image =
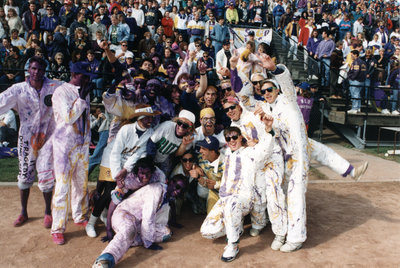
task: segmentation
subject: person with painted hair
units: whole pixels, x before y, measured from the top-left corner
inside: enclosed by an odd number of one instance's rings
[[[42,191],[46,207],[45,211],[44,224],[45,228],[50,228],[52,223],[51,208],[52,191],[54,186],[54,174],[53,169],[51,136],[54,132],[55,126],[53,115],[52,95],[57,87],[61,85],[60,82],[47,79],[45,75],[46,62],[42,59],[37,57],[32,57],[30,63],[28,71],[30,74],[26,82],[18,83],[12,86],[0,94],[0,114],[4,114],[12,108],[18,112],[20,120],[20,127],[18,135],[18,148],[19,164],[18,185],[21,201],[21,212],[13,225],[17,227],[25,223],[28,219],[27,207],[30,189],[35,179],[35,170],[38,178],[38,187]]]
[[[282,185],[284,168],[282,151],[279,145],[274,138],[272,152],[268,158],[263,159],[263,163],[256,172],[255,183],[255,188],[254,205],[250,213],[252,226],[250,233],[251,236],[258,236],[261,231],[267,224],[267,219],[266,210],[267,210],[271,223],[272,230],[275,235],[275,239],[271,245],[271,249],[278,250],[282,246],[287,230],[287,219],[285,199],[285,195],[281,186]],[[229,97],[224,100],[223,106],[227,115],[232,121],[231,125],[240,128],[243,136],[252,144],[257,144],[262,137],[267,134],[263,123],[250,111],[240,106],[245,104],[236,97]],[[245,83],[245,87],[249,84],[250,83]],[[249,105],[245,99],[246,105]]]
[[[221,260],[225,262],[230,262],[234,260],[239,252],[239,240],[240,236],[243,231],[243,219],[253,208],[255,196],[255,179],[256,173],[262,165],[265,158],[267,158],[272,151],[273,143],[273,139],[272,135],[268,133],[271,129],[272,123],[272,117],[266,116],[265,121],[266,134],[260,137],[259,143],[252,147],[246,145],[246,141],[239,128],[235,127],[229,127],[224,130],[224,135],[229,148],[226,152],[224,161],[225,165],[219,190],[219,199],[210,212],[202,224],[200,231],[202,236],[208,239],[215,239],[220,237],[226,235],[227,239],[227,245],[222,255]]]
[[[286,243],[280,247],[280,251],[285,252],[291,252],[301,248],[303,243],[307,239],[306,224],[306,210],[305,195],[308,179],[308,173],[310,158],[314,158],[322,164],[327,166],[343,176],[351,175],[357,182],[365,172],[368,166],[368,161],[356,168],[328,147],[307,137],[306,133],[304,120],[296,101],[297,99],[292,80],[289,72],[284,65],[280,65],[276,66],[272,59],[267,55],[262,55],[260,59],[264,67],[274,75],[276,80],[272,79],[264,81],[261,91],[264,95],[265,102],[256,102],[251,95],[251,88],[245,86],[249,84],[246,80],[243,84],[245,90],[249,90],[247,94],[243,94],[244,104],[251,108],[256,107],[256,112],[269,114],[274,117],[273,129],[275,133],[275,138],[281,147],[283,152],[285,173],[287,184],[287,192],[288,227],[286,239]]]

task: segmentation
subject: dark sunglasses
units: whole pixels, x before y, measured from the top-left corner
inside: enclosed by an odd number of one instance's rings
[[[231,87],[227,87],[227,88],[222,89],[225,91],[231,91],[233,89]]]
[[[232,106],[225,108],[224,107],[224,112],[227,113],[231,110],[234,110],[236,107],[236,105],[232,105]]]
[[[190,158],[182,158],[182,162],[193,162],[194,160],[194,158],[192,157]]]
[[[185,129],[187,129],[191,126],[190,125],[179,120],[177,121],[177,125]]]
[[[259,80],[261,81],[252,81],[252,83],[254,86],[258,84],[260,84],[260,86],[263,80]]]
[[[235,140],[236,140],[240,137],[237,135],[236,135],[229,137],[225,137],[226,142],[230,142],[232,140],[230,139]]]
[[[262,89],[260,90],[261,94],[265,94],[267,92],[272,93],[270,92],[274,92],[272,91],[278,88],[275,87],[269,87],[265,89]]]

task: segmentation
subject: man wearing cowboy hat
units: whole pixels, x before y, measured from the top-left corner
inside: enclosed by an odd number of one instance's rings
[[[112,179],[123,181],[128,173],[132,171],[134,165],[139,159],[146,156],[146,143],[154,132],[152,125],[153,116],[160,114],[158,111],[153,111],[150,105],[140,104],[136,106],[135,112],[129,119],[135,122],[123,126],[118,132],[110,156],[110,166]],[[96,204],[87,224],[86,229],[87,235],[90,237],[96,237],[95,224],[102,211],[107,206],[110,201],[110,190],[108,193],[104,193]],[[115,183],[107,181],[106,183],[114,185],[114,187],[105,187],[111,190],[115,187]]]
[[[76,225],[83,226],[88,222],[86,218],[88,210],[88,186],[87,188],[88,174],[89,144],[91,139],[90,128],[90,98],[89,94],[90,88],[90,64],[82,62],[77,62],[72,66],[71,71],[72,75],[69,83],[65,83],[58,87],[55,91],[52,98],[53,108],[56,125],[52,138],[54,157],[54,168],[56,181],[55,192],[53,199],[53,208],[52,212],[53,220],[51,231],[53,242],[59,245],[65,244],[63,233],[64,233],[68,215],[69,199],[71,200],[72,216]]]

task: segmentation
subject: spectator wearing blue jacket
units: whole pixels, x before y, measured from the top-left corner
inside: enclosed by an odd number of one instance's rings
[[[210,36],[212,39],[212,45],[213,45],[215,49],[215,53],[218,53],[222,48],[223,41],[227,39],[230,39],[229,28],[225,25],[224,24],[224,19],[221,15],[219,18],[218,16],[218,22],[213,29],[210,35]]]
[[[278,27],[281,16],[285,13],[285,11],[282,5],[282,1],[280,0],[279,0],[277,6],[275,6],[273,10],[273,14],[275,25],[275,29],[279,28]]]

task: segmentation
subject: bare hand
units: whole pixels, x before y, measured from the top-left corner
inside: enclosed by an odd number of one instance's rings
[[[274,62],[271,58],[271,57],[266,54],[262,53],[259,55],[257,55],[257,56],[261,63],[259,63],[262,67],[268,70],[272,71],[276,69],[276,66]]]
[[[120,189],[124,188],[125,184],[124,182],[125,178],[127,175],[127,171],[124,167],[116,176],[115,178],[117,185]]]
[[[202,74],[206,73],[207,69],[207,65],[206,64],[202,58],[200,58],[197,63],[197,69],[199,70],[200,74]]]
[[[182,140],[182,144],[186,146],[187,145],[191,144],[193,142],[194,138],[192,135],[186,135],[188,136],[184,136]]]
[[[238,55],[236,50],[235,49],[234,54],[230,59],[229,62],[230,60],[230,66],[231,70],[235,70],[237,66],[238,61],[240,56]]]
[[[109,46],[108,41],[102,41],[99,46],[100,46],[101,49],[105,50],[109,49]]]
[[[261,106],[257,103],[254,111],[254,115],[260,115],[260,119],[265,113]]]
[[[214,187],[216,183],[216,181],[214,180],[207,179],[206,182],[207,188],[210,189],[214,189]]]
[[[264,114],[261,119],[264,123],[266,126],[266,128],[267,132],[271,131],[272,127],[273,121],[274,120],[272,116],[267,114]]]

